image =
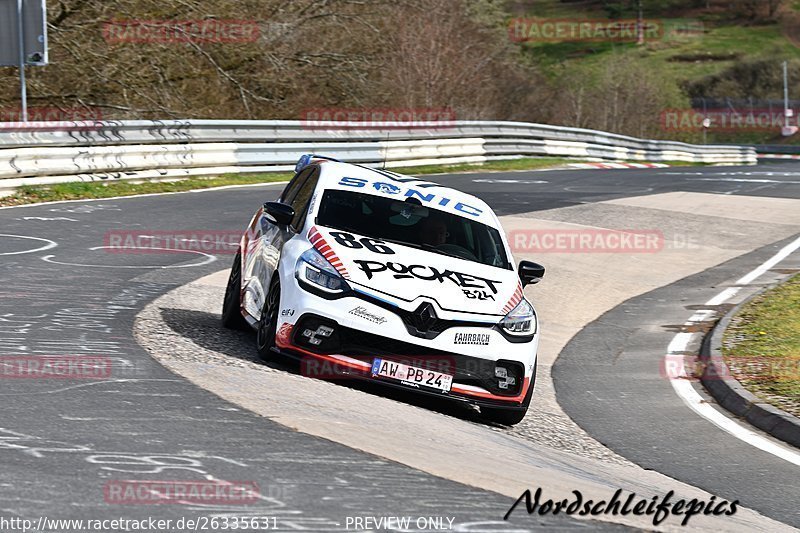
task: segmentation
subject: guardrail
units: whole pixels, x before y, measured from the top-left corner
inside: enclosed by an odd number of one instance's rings
[[[513,122],[460,121],[448,123],[383,123],[379,129],[364,123],[337,123],[336,128],[300,121],[173,120],[169,121],[111,121],[62,124],[57,127],[41,123],[33,123],[23,127],[0,123],[0,190],[8,191],[23,185],[40,185],[74,181],[171,178],[241,172],[290,171],[300,155],[311,152],[325,154],[346,161],[395,167],[442,163],[479,162],[530,156],[573,157],[587,159],[642,161],[677,161],[738,164],[756,164],[756,153],[753,147],[697,145],[668,141],[646,140],[592,130]]]
[[[758,154],[775,154],[796,155],[800,155],[800,145],[752,145]]]
[[[800,145],[752,145],[756,151],[759,162],[767,163],[784,162],[787,160],[800,160]]]

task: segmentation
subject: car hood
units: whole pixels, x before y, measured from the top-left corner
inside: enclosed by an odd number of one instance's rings
[[[410,302],[422,297],[435,300],[442,309],[455,312],[504,316],[522,299],[522,289],[516,271],[499,268],[412,247],[368,238],[356,234],[315,226],[309,232],[308,237],[313,246],[356,288],[365,288],[377,296],[388,296]]]

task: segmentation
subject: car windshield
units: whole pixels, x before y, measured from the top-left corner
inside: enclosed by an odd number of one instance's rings
[[[402,201],[384,197],[349,191],[331,189],[324,192],[316,220],[317,224],[331,228],[347,231],[382,240],[406,245],[444,255],[455,257],[505,269],[511,269],[499,230],[482,223],[440,210],[424,206],[417,200]]]

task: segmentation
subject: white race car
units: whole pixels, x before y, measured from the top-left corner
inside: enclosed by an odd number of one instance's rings
[[[484,418],[507,425],[521,422],[530,403],[535,380],[538,337],[536,312],[523,295],[523,286],[540,281],[544,274],[543,266],[524,260],[516,269],[500,223],[490,207],[476,197],[412,177],[345,163],[320,156],[305,155],[298,162],[295,175],[276,202],[267,202],[258,210],[244,234],[230,274],[222,312],[223,325],[233,328],[257,328],[257,350],[264,360],[283,354],[301,359],[304,374],[320,377],[360,378],[478,405]]]

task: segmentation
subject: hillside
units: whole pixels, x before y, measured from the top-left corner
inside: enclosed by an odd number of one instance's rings
[[[568,42],[542,38],[514,39],[508,27],[516,19],[556,19],[572,25],[589,20],[636,19],[638,0],[411,0],[407,2],[331,0],[122,0],[112,3],[101,0],[62,0],[48,5],[51,65],[29,69],[29,103],[36,109],[58,109],[63,117],[145,118],[303,118],[309,110],[404,109],[449,109],[454,118],[528,120],[602,129],[640,136],[702,140],[702,133],[664,128],[664,111],[694,107],[771,108],[779,114],[782,97],[782,60],[790,60],[790,95],[800,99],[800,2],[785,0],[641,0],[644,20],[658,31],[643,44],[597,39]],[[238,35],[197,39],[159,33],[164,23],[238,21]],[[19,106],[16,68],[0,68],[0,119],[13,120]],[[775,129],[738,128],[727,132],[709,132],[708,141],[786,142]]]

